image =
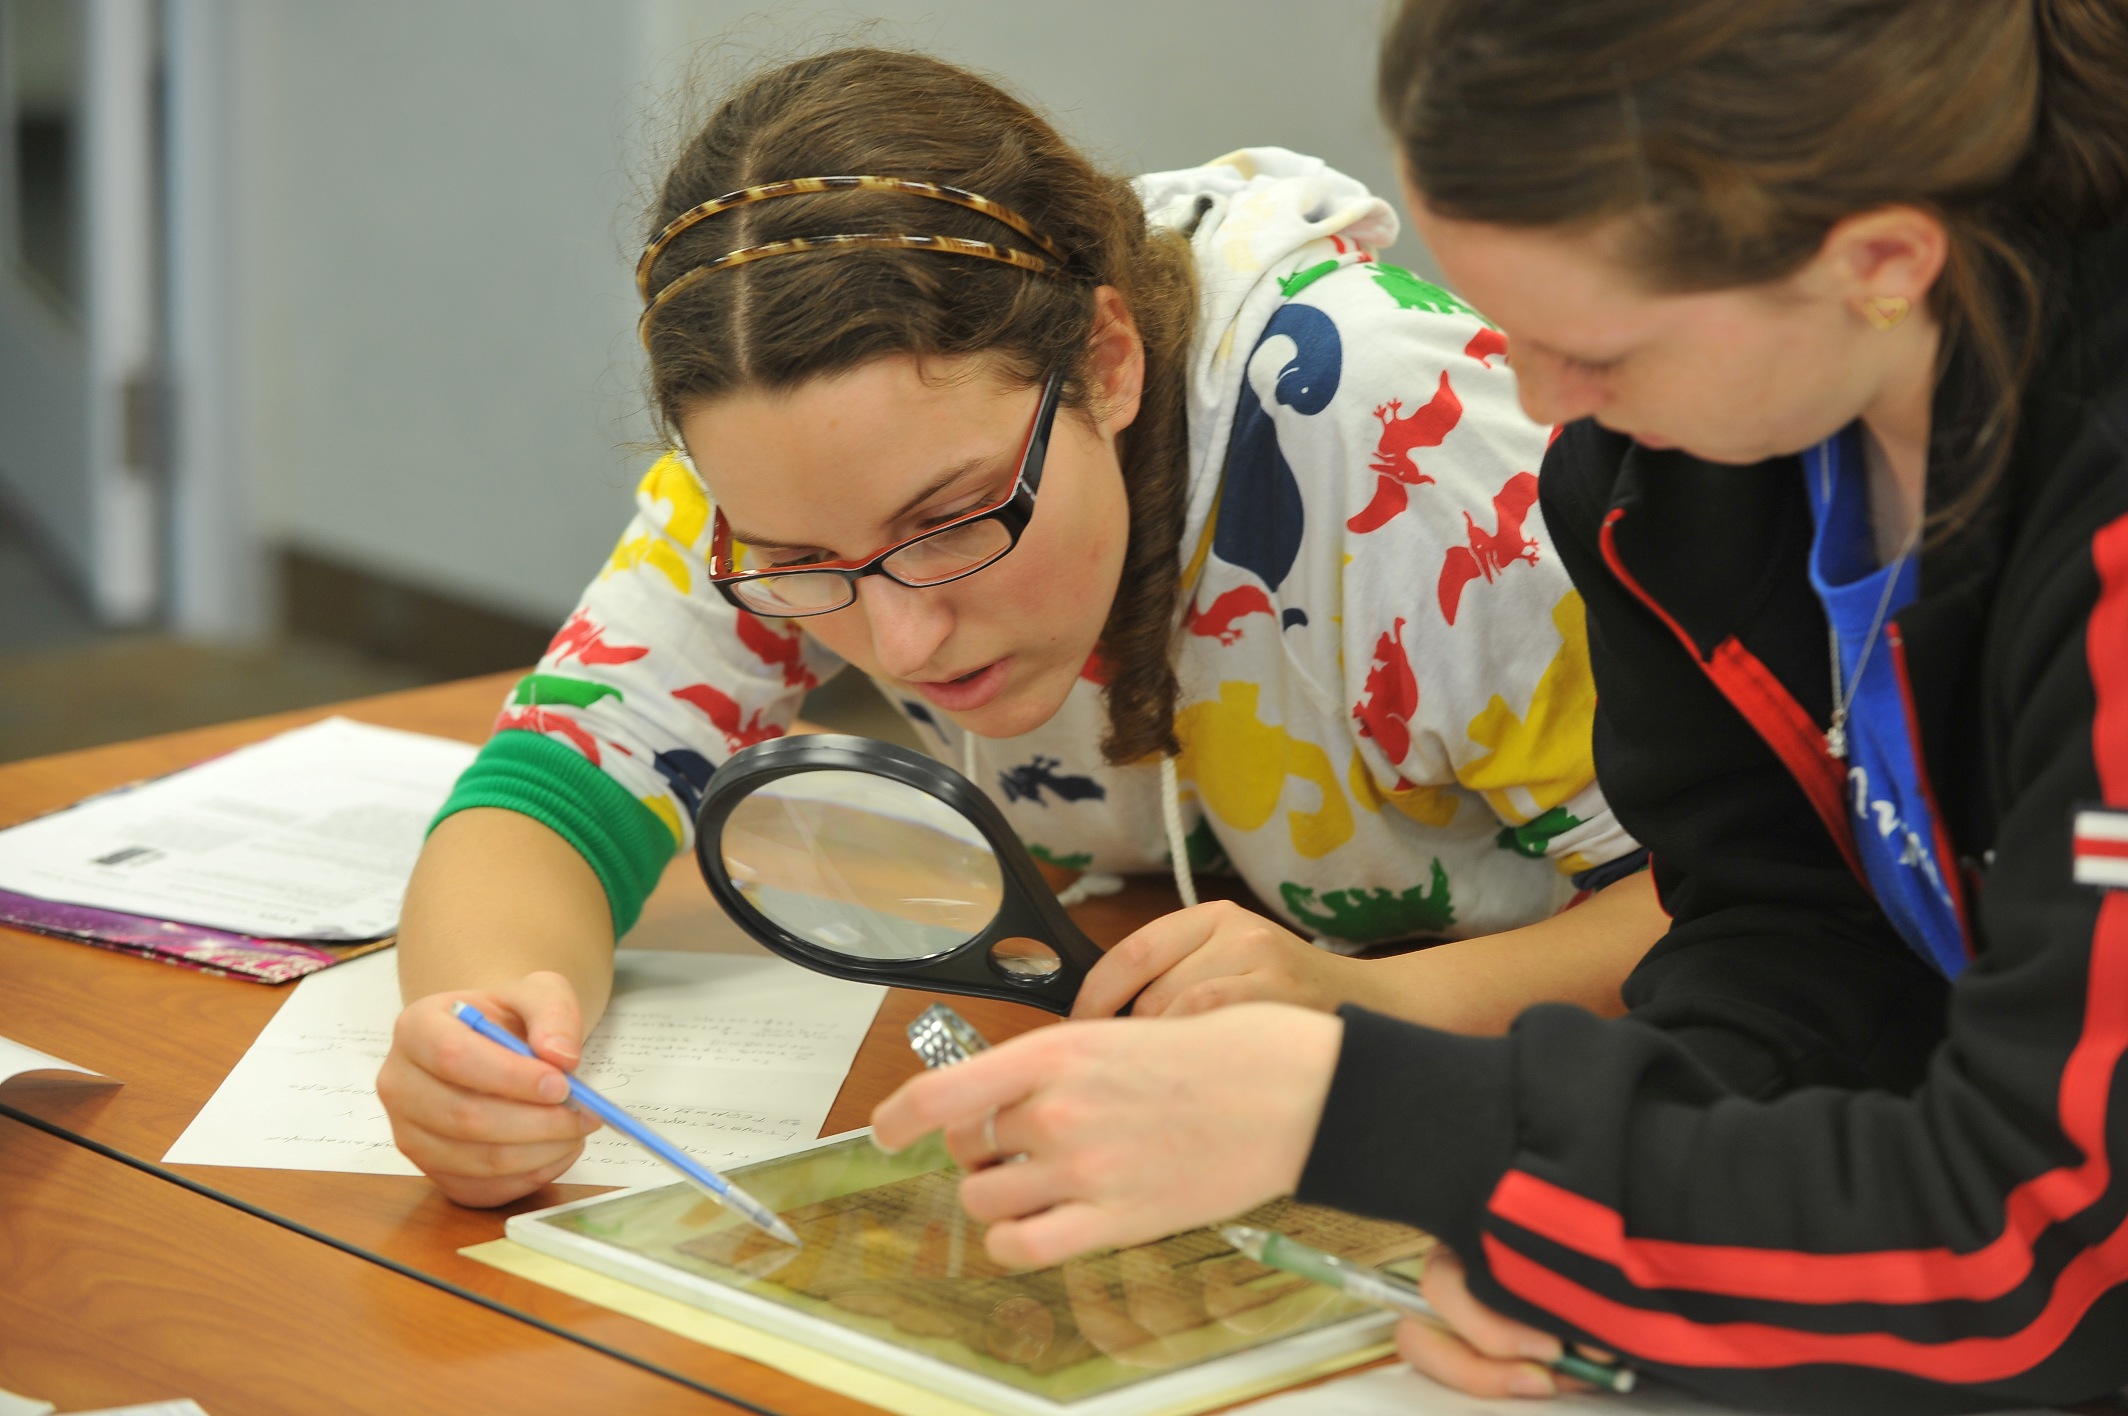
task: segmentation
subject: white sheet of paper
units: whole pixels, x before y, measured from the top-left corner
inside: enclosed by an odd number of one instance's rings
[[[586,1047],[580,1078],[714,1168],[815,1138],[886,990],[827,978],[768,955],[739,956],[619,949],[613,1003]],[[410,1175],[419,1172],[396,1149],[373,1085],[400,1005],[392,950],[306,976],[164,1159],[174,1163]],[[676,1173],[609,1128],[589,1137],[584,1157],[560,1178],[565,1182],[628,1185],[665,1182]]]
[[[269,937],[351,941],[381,937],[395,930],[405,887],[431,818],[478,749],[466,743],[332,718],[278,736],[160,779],[0,832],[0,889],[51,900]]]
[[[72,1416],[208,1416],[207,1412],[192,1399],[175,1399],[151,1403],[115,1408],[101,1408],[90,1412],[72,1413]]]
[[[1233,1416],[1534,1416],[1719,1416],[1732,1410],[1656,1383],[1644,1381],[1634,1393],[1623,1395],[1604,1393],[1568,1394],[1538,1402],[1525,1399],[1487,1399],[1468,1396],[1442,1386],[1399,1363],[1286,1393],[1235,1409]],[[2048,1416],[2045,1412],[2031,1410],[2004,1416]]]
[[[26,1073],[53,1071],[75,1073],[88,1078],[99,1078],[99,1074],[0,1036],[0,1085]],[[0,1408],[0,1416],[5,1416],[4,1408]]]

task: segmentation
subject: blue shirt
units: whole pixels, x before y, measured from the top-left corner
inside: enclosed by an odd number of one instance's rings
[[[1905,689],[1890,640],[1891,619],[1918,597],[1919,559],[1911,555],[1888,567],[1877,566],[1864,461],[1858,430],[1853,427],[1802,454],[1815,528],[1808,572],[1836,637],[1843,692],[1853,692],[1847,720],[1847,804],[1861,861],[1878,903],[1907,944],[1948,978],[1961,973],[1968,959],[1965,931],[1946,871],[1955,865],[1938,859],[1939,832],[1924,781],[1925,768],[1912,734]],[[1887,579],[1895,577],[1886,603]]]

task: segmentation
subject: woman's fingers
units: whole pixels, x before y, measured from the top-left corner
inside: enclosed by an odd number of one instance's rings
[[[517,1144],[475,1142],[429,1132],[412,1122],[402,1122],[394,1127],[395,1139],[409,1155],[418,1155],[424,1171],[437,1178],[501,1181],[534,1173],[559,1165],[562,1169],[580,1153],[583,1143],[582,1134],[558,1141]]]
[[[1094,967],[1083,982],[1070,1016],[1075,1019],[1111,1017],[1150,985],[1204,944],[1213,932],[1216,906],[1200,906],[1161,916],[1112,947]],[[1133,1010],[1135,1016],[1152,1016],[1142,1000]]]
[[[594,1118],[564,1106],[528,1103],[462,1088],[419,1068],[389,1057],[378,1075],[378,1092],[394,1122],[403,1120],[427,1132],[480,1144],[527,1144],[578,1139],[596,1126]]]
[[[1031,1094],[1057,1073],[1091,1033],[1128,1025],[1093,1023],[1070,1028],[1042,1028],[983,1052],[956,1066],[928,1071],[905,1083],[872,1112],[875,1141],[888,1150],[902,1149],[934,1131],[948,1129],[964,1137],[968,1126],[979,1125],[986,1111],[1005,1108]]]
[[[487,992],[514,1012],[518,1031],[542,1058],[566,1070],[574,1070],[581,1060],[583,1029],[581,1005],[573,986],[564,975],[553,971],[537,971]]]
[[[559,973],[535,973],[493,988],[428,995],[406,1006],[395,1023],[391,1049],[375,1082],[399,1148],[459,1204],[492,1205],[510,1201],[547,1182],[573,1162],[597,1120],[561,1104],[568,1093],[564,1068],[573,1066],[582,1053],[582,1012],[572,987]],[[499,1024],[526,1037],[541,1056],[528,1058],[479,1035],[452,1015],[450,1006],[461,1000],[473,1004]]]
[[[469,1091],[530,1103],[559,1104],[567,1095],[567,1081],[554,1063],[522,1056],[483,1037],[451,1015],[449,1008],[463,995],[441,994],[420,999],[403,1010],[394,1027],[392,1055],[411,1063],[413,1067]],[[492,1000],[474,994],[471,999],[477,1007]]]
[[[1041,1161],[1014,1161],[965,1176],[960,1185],[961,1204],[970,1216],[987,1224],[1029,1218],[1071,1198],[1074,1192],[1066,1174],[1059,1167]]]
[[[1057,1205],[1027,1219],[995,1223],[986,1234],[985,1248],[994,1260],[1009,1267],[1024,1269],[1047,1267],[1096,1248],[1113,1247],[1135,1240],[1110,1237],[1120,1231],[1113,1217],[1094,1205],[1075,1201]]]
[[[557,1178],[574,1163],[579,1151],[571,1149],[532,1169],[496,1177],[458,1175],[450,1173],[432,1173],[431,1178],[446,1196],[455,1203],[474,1208],[490,1208],[515,1201]]]
[[[1444,1248],[1436,1251],[1422,1274],[1422,1291],[1441,1318],[1468,1344],[1482,1354],[1497,1359],[1525,1359],[1541,1363],[1555,1361],[1563,1352],[1563,1344],[1550,1334],[1504,1317],[1479,1302],[1469,1291],[1466,1272],[1459,1258]]]
[[[1422,1319],[1406,1318],[1396,1328],[1396,1343],[1400,1356],[1416,1370],[1443,1385],[1483,1398],[1548,1397],[1558,1394],[1559,1386],[1549,1369],[1532,1361],[1501,1360],[1483,1355],[1455,1334]]]

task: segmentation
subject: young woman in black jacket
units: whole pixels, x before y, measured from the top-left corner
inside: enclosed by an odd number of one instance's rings
[[[2128,935],[2128,0],[1407,0],[1388,37],[1381,75],[1419,226],[1459,291],[1504,328],[1529,412],[1566,425],[1541,471],[1544,519],[1587,605],[1598,688],[1597,769],[1619,819],[1647,846],[1672,927],[1627,983],[1624,1019],[1544,1005],[1500,1039],[1458,1037],[1346,1009],[1336,1018],[1269,1006],[1046,1030],[903,1089],[875,1118],[888,1143],[943,1124],[958,1156],[1025,1155],[964,1182],[998,1257],[1037,1263],[1218,1218],[1281,1191],[1430,1228],[1455,1251],[1426,1280],[1463,1340],[1406,1325],[1407,1357],[1473,1391],[1543,1394],[1561,1339],[1603,1345],[1683,1385],[1741,1404],[1825,1412],[1953,1411],[2087,1399],[2128,1383]]]

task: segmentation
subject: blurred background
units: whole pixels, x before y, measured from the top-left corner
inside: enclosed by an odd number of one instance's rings
[[[693,92],[756,63],[847,39],[926,48],[999,77],[1117,171],[1187,166],[1240,146],[1278,144],[1320,155],[1387,193],[1392,167],[1372,109],[1372,58],[1381,0],[1112,0],[756,5],[689,0],[0,0],[0,646],[0,761],[531,663],[630,515],[630,489],[647,459],[630,281],[643,196]],[[865,687],[837,681],[808,712],[861,730],[875,722]],[[1408,235],[1399,258],[1431,268]]]

